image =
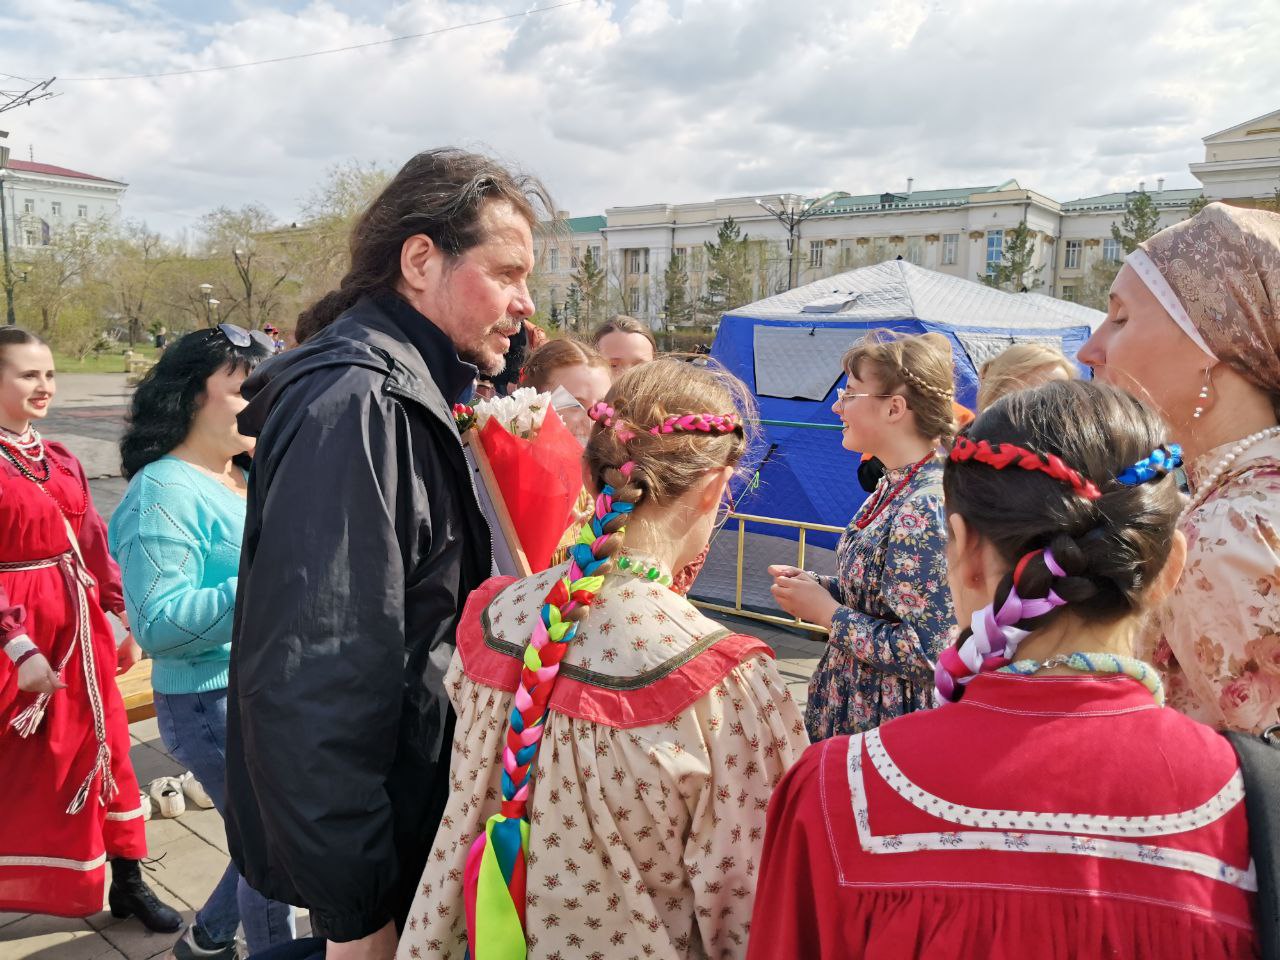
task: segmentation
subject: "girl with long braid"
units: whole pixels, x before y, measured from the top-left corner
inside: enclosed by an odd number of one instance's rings
[[[1258,956],[1251,914],[1258,883],[1250,853],[1242,777],[1232,745],[1209,728],[1164,705],[1164,691],[1154,667],[1132,658],[1133,638],[1144,614],[1171,591],[1183,568],[1187,542],[1175,527],[1182,504],[1172,471],[1182,460],[1158,416],[1126,393],[1090,382],[1058,382],[1007,396],[983,412],[950,450],[944,474],[949,584],[958,617],[968,628],[938,658],[934,675],[939,709],[912,714],[852,737],[833,738],[811,747],[783,781],[770,806],[750,957],[1013,960],[1117,957],[1210,960]]]
[[[595,423],[584,456],[584,475],[596,503],[565,563],[522,581],[496,577],[471,595],[459,626],[457,652],[446,680],[457,717],[452,760],[452,793],[398,952],[403,960],[604,957],[744,957],[767,801],[774,786],[807,743],[800,712],[761,640],[724,630],[670,589],[671,573],[692,559],[707,541],[730,476],[746,450],[752,401],[742,384],[722,372],[666,359],[627,372],[591,413]]]

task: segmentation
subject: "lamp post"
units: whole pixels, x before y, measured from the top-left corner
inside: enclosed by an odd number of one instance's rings
[[[794,288],[798,283],[796,250],[801,225],[804,221],[822,211],[837,200],[851,196],[847,192],[835,191],[818,198],[805,201],[798,204],[788,201],[784,203],[780,195],[774,205],[758,198],[754,201],[787,229],[788,275],[788,289]]]
[[[8,235],[8,217],[5,199],[5,183],[4,172],[7,166],[10,150],[7,146],[0,146],[0,241],[3,247],[3,276],[6,298],[6,321],[8,325],[16,325],[14,307],[14,283],[10,259]],[[7,137],[7,133],[0,132],[0,137]]]
[[[201,297],[204,302],[206,317],[206,327],[213,327],[211,306],[214,302],[211,297],[213,286],[207,282],[199,284],[197,288],[201,292]]]

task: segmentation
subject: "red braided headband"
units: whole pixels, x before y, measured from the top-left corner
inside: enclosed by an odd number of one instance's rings
[[[993,446],[986,440],[974,441],[965,435],[956,439],[949,455],[951,461],[963,463],[973,461],[998,469],[1014,466],[1025,470],[1042,472],[1057,480],[1070,486],[1074,492],[1086,499],[1095,500],[1101,498],[1101,492],[1095,484],[1067,465],[1058,456],[1051,454],[1040,454],[1012,444],[1000,443]]]

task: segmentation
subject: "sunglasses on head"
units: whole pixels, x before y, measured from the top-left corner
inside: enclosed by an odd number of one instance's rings
[[[235,324],[223,322],[217,325],[216,329],[234,346],[246,349],[255,343],[272,354],[277,353],[275,342],[261,330],[248,330]]]

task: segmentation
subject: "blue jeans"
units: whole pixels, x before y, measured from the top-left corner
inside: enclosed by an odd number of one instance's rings
[[[195,776],[213,801],[218,812],[225,816],[226,786],[226,688],[216,691],[188,694],[155,694],[154,698],[160,735],[170,753]],[[289,905],[269,900],[248,885],[231,862],[204,905],[196,914],[196,923],[208,939],[221,943],[231,943],[239,926],[243,924],[246,942],[251,954],[288,942],[295,937],[293,910]]]

